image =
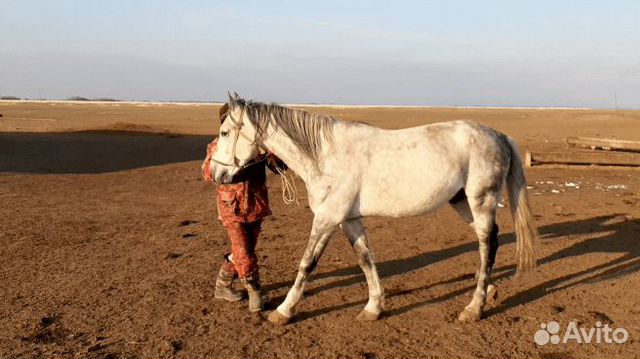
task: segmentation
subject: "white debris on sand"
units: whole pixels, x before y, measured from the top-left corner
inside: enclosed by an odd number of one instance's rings
[[[627,190],[629,186],[622,184],[616,184],[606,185],[599,182],[595,184],[595,189],[603,191],[622,190]]]
[[[565,182],[564,185],[566,187],[570,187],[578,189],[580,188],[580,185],[578,183],[570,182]]]
[[[614,185],[609,185],[604,187],[605,189],[610,190],[625,190],[629,188],[626,185],[622,184],[612,184]]]
[[[542,181],[535,181],[536,186],[529,185],[526,189],[536,189],[540,192],[534,192],[535,195],[540,195],[546,193],[552,193],[557,194],[561,193],[566,192],[570,189],[577,190],[584,186],[581,181],[558,181],[544,180]]]

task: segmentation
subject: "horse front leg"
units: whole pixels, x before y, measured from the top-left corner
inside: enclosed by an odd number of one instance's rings
[[[347,236],[357,257],[358,263],[365,275],[369,291],[369,298],[365,307],[356,319],[368,321],[377,320],[384,309],[384,293],[373,257],[372,253],[369,247],[364,227],[361,219],[353,219],[343,222],[340,226],[343,231]]]
[[[310,236],[304,253],[299,265],[299,269],[294,283],[287,295],[285,300],[272,312],[268,316],[269,321],[276,324],[287,324],[293,316],[295,307],[299,302],[302,297],[305,285],[315,268],[336,226],[336,223],[315,215]]]

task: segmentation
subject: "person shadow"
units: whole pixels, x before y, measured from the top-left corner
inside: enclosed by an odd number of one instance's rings
[[[541,242],[565,241],[569,242],[574,241],[571,237],[575,235],[596,234],[588,239],[579,241],[543,258],[538,258],[538,265],[544,265],[568,257],[579,256],[592,253],[620,253],[619,257],[591,267],[545,281],[500,301],[495,307],[486,309],[485,316],[490,316],[520,305],[535,301],[553,292],[583,284],[619,278],[637,272],[640,268],[640,219],[629,219],[622,214],[611,214],[585,219],[558,223],[539,227]],[[389,260],[377,264],[381,279],[401,275],[468,252],[478,250],[478,243],[474,241],[406,258]],[[358,265],[323,273],[318,273],[313,280],[343,278],[309,289],[306,294],[314,294],[326,290],[349,286],[364,282],[364,276]],[[388,317],[402,314],[426,305],[446,301],[474,290],[476,285],[473,280],[469,285],[437,297],[415,302],[385,311],[384,315]],[[475,273],[465,273],[442,281],[414,288],[395,291],[385,293],[388,299],[425,290],[429,288],[474,279]],[[297,320],[303,320],[331,312],[365,304],[367,299],[348,302],[344,302],[337,305],[300,313]],[[492,278],[494,282],[498,282],[515,274],[515,264],[494,268]],[[265,290],[272,291],[292,285],[292,280],[265,285]],[[515,242],[514,233],[499,235],[499,243],[503,245]],[[283,300],[284,296],[271,298],[267,308],[273,308]]]

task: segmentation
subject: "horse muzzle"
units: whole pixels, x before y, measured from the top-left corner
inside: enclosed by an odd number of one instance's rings
[[[212,162],[210,163],[210,169],[212,176],[213,181],[217,184],[226,184],[231,183],[234,175],[238,172],[238,168],[229,166],[225,166]]]

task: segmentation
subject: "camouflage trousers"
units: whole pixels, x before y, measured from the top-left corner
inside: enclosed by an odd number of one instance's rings
[[[259,272],[257,256],[255,251],[259,234],[261,230],[262,219],[252,222],[248,223],[225,221],[223,224],[227,231],[231,246],[231,253],[226,255],[222,268],[229,276],[236,277],[236,276],[245,281],[259,281]]]

